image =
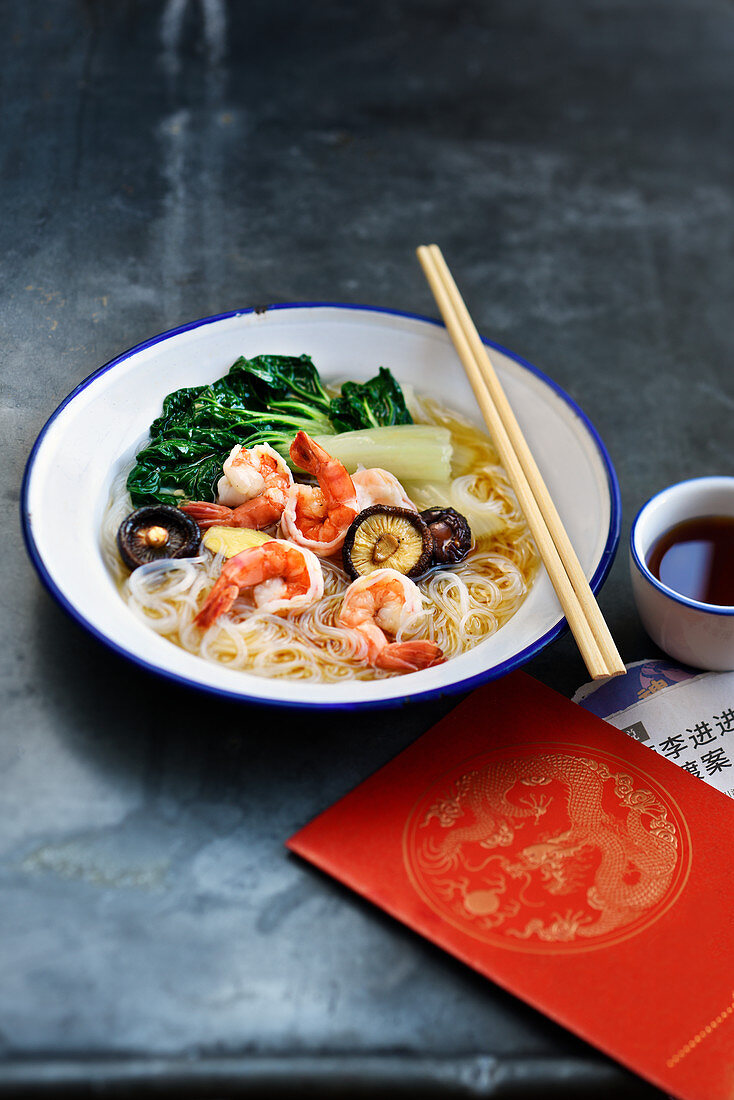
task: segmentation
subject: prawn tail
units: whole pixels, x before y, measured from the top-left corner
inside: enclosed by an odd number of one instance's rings
[[[195,625],[203,629],[207,628],[222,614],[229,610],[239,593],[239,585],[226,581],[224,577],[220,577],[210,592],[205,602],[194,620]]]
[[[446,662],[442,649],[437,644],[426,640],[391,643],[383,647],[375,659],[375,666],[383,669],[409,671],[416,671],[434,666]]]
[[[195,520],[201,529],[205,530],[212,526],[236,526],[233,516],[233,509],[226,506],[202,501],[193,501],[181,506],[181,510]]]
[[[328,453],[301,429],[296,435],[290,447],[290,456],[295,465],[309,473],[315,475],[323,463],[329,459]]]

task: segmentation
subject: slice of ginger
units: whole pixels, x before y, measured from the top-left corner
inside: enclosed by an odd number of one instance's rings
[[[271,540],[273,536],[261,531],[247,528],[240,528],[220,526],[212,526],[205,533],[202,539],[203,545],[213,553],[223,553],[226,560],[249,548],[261,545]]]

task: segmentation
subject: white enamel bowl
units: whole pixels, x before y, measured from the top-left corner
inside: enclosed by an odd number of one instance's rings
[[[78,386],[47,422],[29,458],[22,491],[22,515],[28,551],[47,589],[74,618],[109,647],[144,667],[179,682],[228,697],[284,705],[354,707],[398,704],[410,699],[465,690],[499,676],[529,660],[561,632],[566,623],[544,570],[517,614],[493,636],[445,665],[380,681],[319,685],[259,677],[206,662],[165,640],[141,623],[122,601],[101,559],[98,534],[113,477],[131,462],[166,394],[180,387],[206,383],[222,375],[237,357],[265,353],[310,354],[324,379],[368,379],[384,364],[399,379],[480,421],[474,398],[443,326],[426,318],[364,307],[310,304],[238,312],[200,320],[146,341],[101,368]],[[619,490],[611,461],[592,425],[570,398],[534,367],[507,351],[492,345],[494,362],[593,588],[598,589],[610,568],[619,538],[620,518]]]

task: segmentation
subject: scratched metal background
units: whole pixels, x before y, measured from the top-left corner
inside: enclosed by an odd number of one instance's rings
[[[496,0],[375,0],[371,3],[197,0],[58,0],[23,4],[0,2],[3,387],[2,656],[0,662],[0,1095],[221,1096],[270,1094],[656,1097],[659,1093],[283,851],[282,840],[426,729],[449,703],[365,717],[303,716],[200,698],[155,680],[102,649],[65,618],[42,589],[21,548],[16,512],[23,464],[45,417],[78,381],[124,348],[182,321],[254,303],[332,299],[435,312],[412,249],[439,238],[481,329],[549,371],[588,411],[610,448],[622,484],[626,524],[647,495],[684,476],[731,471],[734,185],[734,5],[728,0]],[[623,549],[602,595],[603,607],[627,661],[655,653],[633,614]],[[534,675],[569,695],[587,677],[567,637],[529,666]]]

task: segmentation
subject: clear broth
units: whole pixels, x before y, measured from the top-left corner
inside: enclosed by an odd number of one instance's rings
[[[648,568],[663,584],[684,596],[697,601],[720,606],[734,606],[734,516],[708,516],[687,520],[677,524],[663,534],[653,546],[647,558]]]

